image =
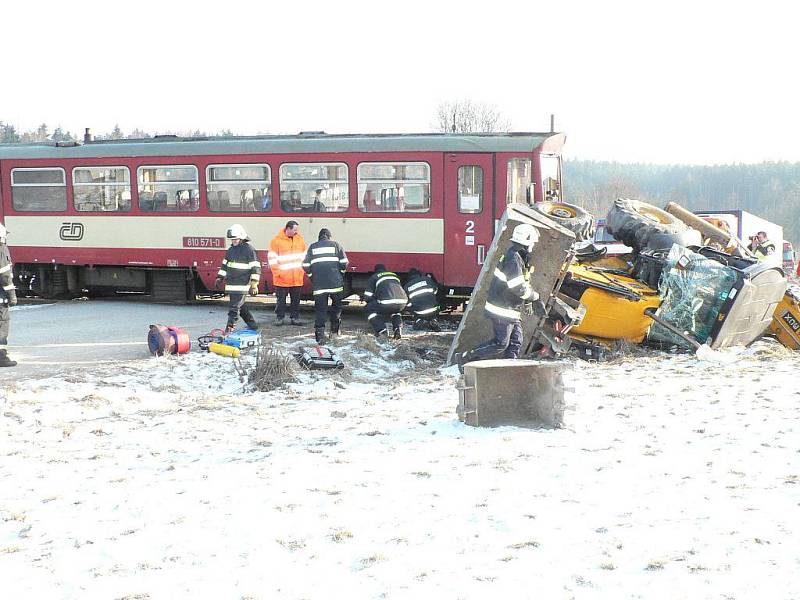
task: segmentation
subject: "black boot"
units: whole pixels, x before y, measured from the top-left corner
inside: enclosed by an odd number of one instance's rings
[[[431,331],[435,332],[439,332],[441,331],[441,327],[437,319],[433,318],[434,319],[430,319],[428,325]]]
[[[0,368],[5,367],[13,367],[17,365],[16,361],[10,359],[7,355],[7,350],[0,350]]]
[[[402,317],[398,314],[394,314],[391,319],[393,330],[393,339],[397,340],[401,339],[402,335]]]
[[[339,335],[340,327],[341,323],[341,319],[337,319],[335,320],[331,320],[330,323],[330,332],[332,336],[336,336]]]
[[[320,345],[325,343],[326,341],[325,330],[324,328],[315,328],[315,336],[316,342]]]

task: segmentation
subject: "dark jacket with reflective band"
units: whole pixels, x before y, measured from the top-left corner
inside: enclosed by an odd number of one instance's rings
[[[500,259],[495,269],[493,277],[488,290],[485,310],[494,318],[507,321],[521,320],[521,310],[525,301],[532,301],[538,299],[538,294],[532,290],[529,281],[529,267],[527,263],[527,252],[518,245],[514,244]]]
[[[232,293],[246,293],[249,289],[251,282],[259,283],[262,266],[253,248],[248,242],[242,241],[238,245],[229,247],[218,273],[218,277],[226,277],[225,292]]]
[[[332,293],[343,292],[344,286],[343,274],[346,270],[348,263],[348,259],[340,244],[331,240],[323,239],[312,244],[308,249],[302,267],[311,279],[313,286],[313,294],[317,295],[325,293]]]
[[[399,313],[407,303],[408,299],[398,277],[395,273],[387,271],[374,273],[368,280],[364,295],[367,302],[375,300],[379,305],[396,308]]]
[[[15,287],[13,283],[13,267],[7,245],[4,243],[0,243],[0,306],[8,306],[10,299],[16,300],[16,296]]]
[[[439,310],[439,306],[437,296],[437,286],[429,276],[421,275],[417,275],[408,279],[405,286],[405,291],[408,297],[408,306],[413,312],[415,316],[422,317],[433,314]]]

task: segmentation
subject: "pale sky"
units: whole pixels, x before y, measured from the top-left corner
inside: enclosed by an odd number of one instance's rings
[[[329,133],[430,132],[439,103],[463,98],[495,106],[510,119],[514,131],[547,131],[554,112],[557,130],[567,134],[566,157],[635,162],[711,164],[771,160],[800,161],[798,38],[800,4],[788,1],[656,1],[638,0],[418,1],[296,0],[292,2],[94,1],[5,2],[0,10],[0,119],[26,131],[44,122],[81,134],[85,126],[100,134],[119,124],[123,131],[230,130],[237,134],[282,133],[321,129]]]

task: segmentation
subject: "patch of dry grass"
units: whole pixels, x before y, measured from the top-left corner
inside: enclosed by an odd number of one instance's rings
[[[258,391],[270,391],[297,380],[295,376],[297,367],[295,359],[290,355],[274,349],[262,348],[255,366],[248,375],[248,382],[254,386]]]
[[[385,353],[385,349],[380,346],[376,337],[371,333],[361,330],[357,330],[355,334],[355,346],[368,351],[377,356],[381,356]]]

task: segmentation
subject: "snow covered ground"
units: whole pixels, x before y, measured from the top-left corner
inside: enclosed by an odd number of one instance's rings
[[[797,357],[770,340],[730,352],[740,359],[730,364],[640,351],[605,365],[566,360],[567,408],[563,430],[473,429],[457,421],[455,375],[436,369],[451,333],[412,336],[399,350],[375,354],[349,334],[338,345],[348,365],[344,372],[305,372],[283,390],[247,392],[227,358],[195,351],[185,356],[147,359],[1,384],[0,399],[0,586],[3,598],[157,599],[190,598],[716,598],[800,598],[800,398]]]

